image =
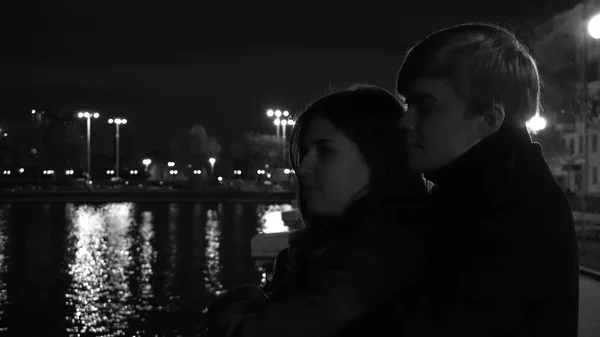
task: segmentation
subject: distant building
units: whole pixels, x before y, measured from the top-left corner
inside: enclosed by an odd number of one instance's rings
[[[531,44],[534,56],[542,44],[550,44],[560,39],[572,41],[576,63],[582,66],[584,51],[584,42],[588,43],[585,49],[587,56],[584,69],[587,81],[588,97],[588,110],[595,114],[596,105],[593,101],[600,101],[600,41],[595,40],[587,35],[587,24],[590,17],[600,12],[600,0],[591,0],[579,4],[568,10],[556,14],[535,28],[536,40]],[[545,111],[545,117],[549,119],[550,124],[556,127],[563,139],[568,153],[560,158],[554,158],[548,162],[553,173],[564,188],[576,193],[582,191],[583,187],[582,165],[585,159],[584,119],[579,112],[566,109],[562,111]],[[598,142],[600,135],[600,119],[594,118],[588,126],[588,137],[587,141],[588,153],[588,193],[593,194],[600,194],[600,150]]]

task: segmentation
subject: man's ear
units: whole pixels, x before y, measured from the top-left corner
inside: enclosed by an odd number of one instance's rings
[[[499,104],[495,104],[492,109],[488,109],[480,116],[478,116],[477,127],[477,132],[481,138],[484,138],[490,136],[498,131],[502,125],[504,121],[505,117],[505,110],[503,106]]]

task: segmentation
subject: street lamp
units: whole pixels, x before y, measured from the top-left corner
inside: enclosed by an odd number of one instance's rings
[[[108,120],[109,125],[110,124],[115,124],[115,134],[116,146],[115,151],[116,163],[116,168],[115,166],[116,173],[114,177],[119,178],[120,156],[119,148],[120,140],[120,126],[123,125],[127,124],[127,119],[121,118],[112,118]]]
[[[282,119],[280,123],[282,128],[283,147],[282,152],[282,166],[284,166],[286,155],[287,146],[286,139],[287,126],[292,126],[294,125],[294,121],[290,118],[287,119]],[[289,115],[288,111],[284,111],[283,116],[285,117],[289,117]]]
[[[211,178],[214,177],[214,165],[216,161],[216,159],[212,157],[210,159],[209,157],[209,162],[211,166]]]
[[[91,120],[94,119],[98,119],[100,116],[98,112],[90,113],[92,112],[79,112],[76,116],[80,119],[84,119],[84,117],[87,121],[87,173],[90,178],[91,176]]]
[[[267,117],[271,118],[275,118],[274,123],[274,124],[276,128],[276,139],[279,139],[280,135],[279,122],[279,118],[281,117],[282,113],[280,110],[276,110],[269,109],[266,113]]]
[[[589,20],[587,28],[590,36],[595,39],[600,39],[600,15],[595,15]]]
[[[146,158],[142,160],[142,164],[144,165],[145,169],[145,171],[149,171],[148,170],[149,165],[152,163],[152,160],[148,158]]]
[[[285,145],[287,128],[288,124],[290,126],[294,125],[294,121],[290,117],[289,111],[273,110],[269,109],[267,112],[267,116],[271,118],[275,118],[273,122],[276,128],[276,137],[277,141],[282,140],[283,145],[282,152],[282,167],[285,160],[286,147]],[[279,138],[281,133],[281,139]]]
[[[526,127],[530,130],[535,134],[542,130],[546,128],[547,124],[545,118],[541,117],[538,111],[530,120],[526,122]]]
[[[291,119],[282,119],[280,122],[280,123],[282,127],[282,136],[285,143],[286,137],[286,132],[287,126],[292,126],[296,123]]]
[[[275,110],[269,109],[266,113],[267,117],[274,118],[274,124],[276,128],[276,138],[279,139],[281,133],[283,136],[284,139],[285,137],[285,124],[281,122],[285,120],[287,120],[290,114],[288,111]],[[285,122],[289,125],[292,125],[287,122]]]

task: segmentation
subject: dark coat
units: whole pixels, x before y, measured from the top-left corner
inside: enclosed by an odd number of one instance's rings
[[[267,289],[270,300],[259,310],[247,315],[231,330],[229,335],[246,337],[257,336],[331,336],[348,335],[346,328],[354,324],[362,326],[359,322],[370,314],[387,305],[392,297],[398,300],[414,294],[414,287],[423,267],[425,247],[422,228],[416,225],[379,226],[372,224],[363,224],[357,228],[324,236],[300,232],[295,238],[305,236],[296,241],[292,240],[290,250],[283,252],[277,260],[274,281],[280,280],[279,284],[271,284]],[[389,315],[390,320],[399,316]],[[281,270],[285,275],[277,275]]]
[[[526,129],[504,129],[476,145],[444,170],[425,176],[437,185],[433,192],[434,219],[426,278],[422,282],[424,297],[422,311],[414,314],[422,320],[414,320],[416,327],[414,335],[480,337],[505,336],[541,336],[576,337],[578,317],[578,255],[572,213],[566,198],[557,184],[544,159],[539,144],[532,142]]]

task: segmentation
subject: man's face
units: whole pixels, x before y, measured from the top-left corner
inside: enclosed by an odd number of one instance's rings
[[[439,170],[464,153],[481,138],[478,131],[478,118],[468,117],[466,113],[467,103],[455,91],[449,81],[444,79],[422,78],[414,82],[409,92],[400,92],[406,98],[408,105],[407,112],[400,122],[400,126],[407,129],[407,139],[410,157],[409,164],[412,169],[422,172],[429,172]]]

